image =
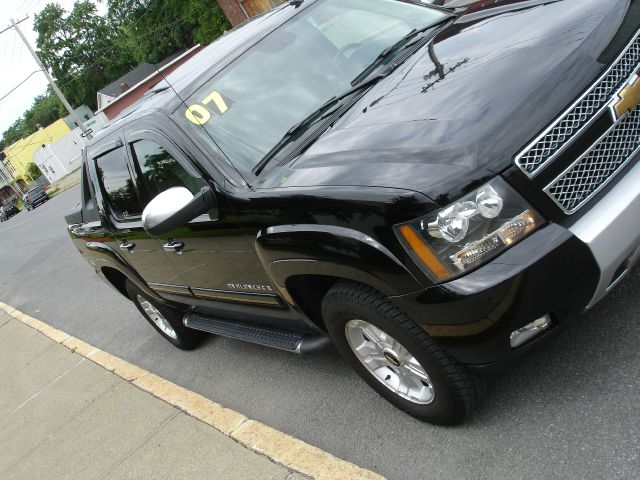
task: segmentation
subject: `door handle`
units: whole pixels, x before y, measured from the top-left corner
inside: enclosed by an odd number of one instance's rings
[[[120,245],[120,249],[129,251],[130,253],[134,253],[135,244],[130,242],[127,240],[123,240]]]
[[[168,239],[166,243],[163,244],[163,249],[168,252],[173,252],[177,254],[182,254],[182,250],[184,249],[185,245],[183,242],[176,241],[173,239]]]

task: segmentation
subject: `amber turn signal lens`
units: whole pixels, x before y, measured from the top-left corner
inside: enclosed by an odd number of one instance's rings
[[[429,247],[415,231],[410,225],[403,225],[398,229],[413,253],[426,265],[436,278],[438,280],[443,280],[451,276],[451,274],[444,264],[440,261]]]

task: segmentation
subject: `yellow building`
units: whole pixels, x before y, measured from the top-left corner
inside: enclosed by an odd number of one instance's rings
[[[34,162],[34,153],[44,145],[47,145],[56,141],[70,132],[69,128],[62,118],[45,128],[37,131],[27,137],[16,142],[5,149],[6,158],[4,162],[7,169],[16,179],[23,179],[27,184],[33,180],[26,174],[26,169],[29,164]]]

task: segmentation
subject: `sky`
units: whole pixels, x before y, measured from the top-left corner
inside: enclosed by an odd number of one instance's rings
[[[10,29],[0,35],[0,89],[0,98],[5,96],[12,89],[38,68],[33,58],[14,30]],[[33,104],[33,98],[45,92],[48,83],[43,73],[39,72],[32,75],[27,81],[8,96],[0,101],[0,135]],[[75,0],[0,0],[0,31],[10,24],[10,19],[19,20],[29,14],[29,19],[20,24],[21,29],[35,50],[36,35],[33,29],[34,14],[39,12],[49,3],[57,3],[68,11],[72,9]],[[105,2],[99,3],[93,0],[97,6],[100,13],[106,10]]]

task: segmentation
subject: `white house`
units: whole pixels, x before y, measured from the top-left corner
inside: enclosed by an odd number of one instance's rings
[[[76,128],[55,142],[48,145],[44,145],[34,153],[33,159],[35,163],[50,182],[56,181],[77,169],[81,166],[81,156],[82,150],[88,140],[81,136],[81,128]],[[91,129],[94,134],[103,128],[108,121],[102,113],[84,122],[86,128]]]

